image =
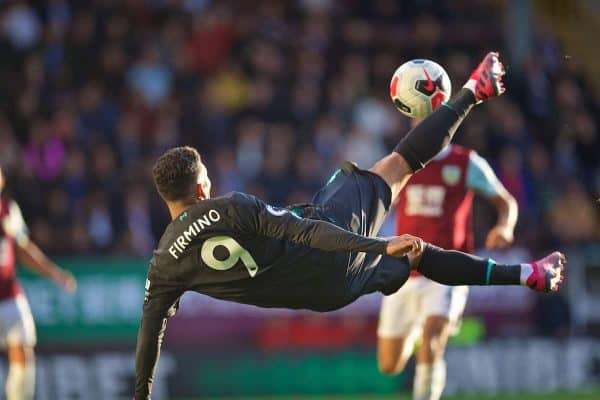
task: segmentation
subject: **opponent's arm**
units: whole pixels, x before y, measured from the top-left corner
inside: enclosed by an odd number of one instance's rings
[[[497,212],[497,220],[496,224],[490,231],[487,236],[485,245],[487,249],[496,248],[503,248],[511,244],[514,239],[514,230],[518,217],[518,205],[515,199],[501,183],[486,160],[481,157],[473,151],[470,156],[469,165],[467,171],[467,184],[468,188],[473,190],[484,197],[493,205]]]
[[[3,227],[15,240],[15,247],[17,259],[23,263],[26,267],[55,282],[62,287],[68,292],[74,292],[76,288],[76,282],[71,273],[59,267],[50,260],[35,243],[30,240],[28,234],[28,230],[18,206],[14,201],[9,206],[9,216]]]
[[[55,282],[62,287],[66,291],[70,293],[74,292],[76,288],[76,281],[71,273],[59,267],[46,257],[46,256],[36,244],[29,240],[25,243],[16,245],[16,251],[17,257],[26,267]]]
[[[175,314],[181,292],[179,291],[169,292],[158,295],[152,294],[152,288],[147,288],[147,293],[144,302],[143,313],[137,338],[136,351],[136,365],[135,400],[150,400],[152,386],[167,323],[167,318]]]
[[[272,207],[252,196],[239,195],[239,199],[233,204],[243,229],[249,233],[284,240],[314,248],[329,251],[340,251],[363,252],[392,255],[397,257],[401,257],[421,245],[416,243],[416,238],[408,235],[391,239],[371,238],[355,234],[328,222],[302,218],[295,215],[286,209]]]

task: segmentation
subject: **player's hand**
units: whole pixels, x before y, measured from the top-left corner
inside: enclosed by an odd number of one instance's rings
[[[485,246],[488,249],[499,249],[504,248],[508,246],[513,243],[514,239],[514,235],[513,230],[505,226],[497,225],[489,231],[486,239]]]
[[[389,238],[387,243],[386,254],[392,256],[400,258],[410,254],[417,256],[423,252],[424,248],[424,244],[423,240],[415,236],[408,234],[404,234],[396,237]]]
[[[63,270],[59,270],[54,274],[53,280],[67,292],[71,294],[75,292],[77,286],[76,281],[73,275],[69,271]]]

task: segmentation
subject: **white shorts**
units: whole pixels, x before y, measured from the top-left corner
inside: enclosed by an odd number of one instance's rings
[[[0,301],[0,348],[5,348],[9,345],[22,345],[32,347],[36,345],[36,335],[35,326],[28,302],[23,294],[19,294],[15,298],[11,298]]]
[[[395,293],[383,298],[381,307],[378,330],[378,337],[383,338],[405,338],[420,335],[425,319],[430,316],[442,316],[448,318],[452,326],[451,333],[457,333],[466,303],[468,292],[468,286],[446,286],[430,280],[424,277],[418,276],[409,278],[407,282]]]

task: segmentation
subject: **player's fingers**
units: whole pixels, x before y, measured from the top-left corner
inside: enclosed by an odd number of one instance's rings
[[[67,293],[74,293],[76,290],[77,284],[75,280],[72,276],[68,275],[62,283],[62,285],[64,289]]]
[[[389,245],[389,250],[388,254],[397,257],[401,257],[405,256],[410,253],[416,253],[420,252],[423,247],[421,239],[417,237],[408,234],[404,234],[399,237],[392,238]]]
[[[419,252],[421,247],[420,243],[417,237],[413,242],[413,245],[412,252]]]
[[[416,254],[421,254],[424,250],[424,241],[420,238],[416,238],[416,248],[414,252]]]

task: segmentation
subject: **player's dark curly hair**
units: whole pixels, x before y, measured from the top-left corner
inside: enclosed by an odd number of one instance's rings
[[[158,158],[153,168],[153,177],[156,188],[163,199],[167,201],[172,201],[183,200],[190,197],[195,193],[198,176],[201,166],[201,159],[199,153],[193,148],[186,146],[173,148],[167,151]]]

